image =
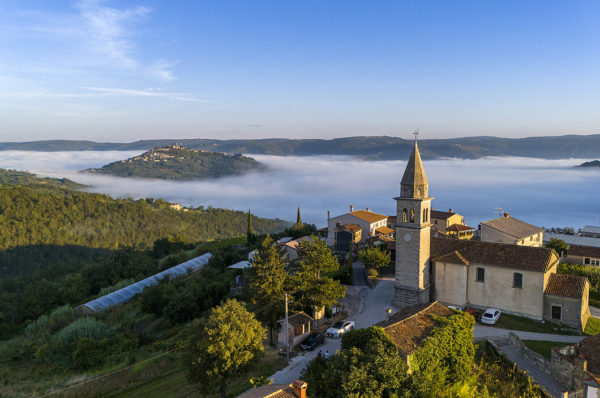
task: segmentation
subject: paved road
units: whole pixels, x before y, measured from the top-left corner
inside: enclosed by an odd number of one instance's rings
[[[511,331],[523,340],[536,340],[545,341],[564,342],[568,344],[576,343],[582,340],[586,336],[579,336],[563,335],[542,333],[518,331]],[[474,330],[474,337],[476,340],[488,337],[503,337],[508,338],[508,335],[511,330],[502,329],[476,324]]]
[[[600,308],[590,306],[589,309],[590,307],[591,316],[595,317],[596,318],[600,318]]]
[[[561,393],[564,389],[560,385],[553,380],[551,376],[545,373],[532,362],[517,352],[513,347],[508,344],[499,346],[499,350],[510,360],[517,365],[518,368],[526,372],[531,377],[549,393],[555,398],[561,397]]]
[[[353,262],[353,280],[352,282],[353,286],[368,286],[367,277],[366,271],[364,265],[359,261],[355,261],[357,262]]]
[[[386,310],[392,305],[394,290],[394,281],[383,280],[385,281],[379,281],[376,287],[372,289],[366,286],[352,287],[354,293],[359,295],[361,299],[355,313],[349,319],[354,320],[357,328],[365,328],[384,320],[386,316]],[[302,371],[311,360],[314,359],[320,349],[323,353],[327,350],[331,355],[341,348],[341,343],[339,339],[334,339],[326,338],[325,344],[311,352],[306,352],[291,359],[289,366],[275,373],[272,377],[275,384],[287,384],[291,383],[301,375]],[[393,311],[398,310],[392,307]]]

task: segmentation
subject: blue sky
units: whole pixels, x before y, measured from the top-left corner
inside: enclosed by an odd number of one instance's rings
[[[600,133],[600,1],[282,1],[8,1],[0,0],[0,141],[16,141],[46,139],[88,139],[100,141],[127,141],[152,138],[185,138],[334,137],[354,135],[390,135],[410,138],[413,128],[421,128],[423,139],[475,135],[518,136]]]

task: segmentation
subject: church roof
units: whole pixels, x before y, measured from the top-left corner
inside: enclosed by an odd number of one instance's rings
[[[394,314],[387,320],[374,325],[384,328],[384,332],[402,353],[409,355],[417,350],[421,341],[427,337],[436,324],[432,316],[447,317],[454,314],[448,307],[436,301],[437,302],[405,307],[400,311]]]
[[[350,214],[359,218],[367,222],[372,223],[383,220],[387,220],[388,216],[364,210],[357,210],[349,213]]]
[[[553,263],[553,259],[557,259],[556,255],[552,249],[541,247],[535,247],[479,241],[454,239],[435,237],[431,237],[431,257],[436,262],[436,258],[450,254],[456,251],[470,263],[475,263],[485,265],[491,265],[514,269],[537,272],[546,272]]]
[[[568,255],[569,255],[600,258],[600,247],[587,246],[575,245],[569,245]]]
[[[454,251],[454,252],[439,256],[432,259],[433,261],[440,262],[456,264],[463,264],[468,265],[469,261],[458,251]]]
[[[514,237],[520,239],[539,233],[544,232],[544,229],[511,217],[507,214],[506,216],[488,221],[482,222],[482,224]]]
[[[404,173],[401,181],[401,185],[410,185],[414,186],[423,185],[428,185],[428,183],[421,159],[418,147],[416,140],[414,146],[414,147],[409,159]]]
[[[544,292],[546,294],[581,299],[585,291],[585,289],[587,278],[581,276],[558,274],[551,274],[548,283]]]

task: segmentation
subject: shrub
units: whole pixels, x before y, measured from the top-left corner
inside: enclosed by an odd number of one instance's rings
[[[96,339],[97,340],[105,337],[108,333],[108,327],[102,322],[90,317],[86,317],[77,320],[72,323],[55,334],[55,338],[58,348],[63,352],[69,351],[71,344],[76,341],[82,338]]]
[[[123,288],[135,283],[135,280],[131,278],[127,279],[124,279],[119,281],[115,284],[114,285],[102,288],[98,294],[99,297],[103,296]]]

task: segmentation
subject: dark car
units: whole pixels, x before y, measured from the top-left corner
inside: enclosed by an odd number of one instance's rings
[[[467,313],[468,313],[473,316],[476,322],[479,316],[479,312],[472,309],[468,309],[464,311]]]
[[[318,333],[311,333],[306,339],[300,346],[303,350],[312,350],[317,346],[324,343],[324,337],[322,334]]]

